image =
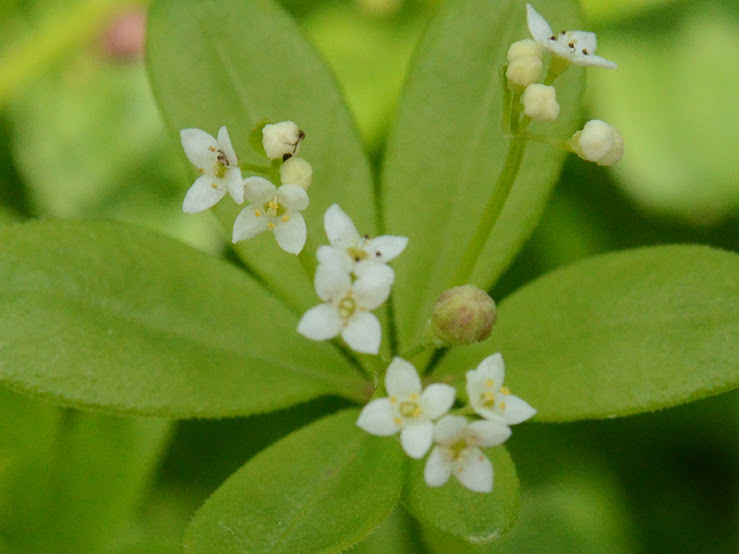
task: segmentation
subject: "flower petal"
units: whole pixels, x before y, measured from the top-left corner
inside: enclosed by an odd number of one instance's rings
[[[307,192],[299,186],[294,184],[287,184],[279,187],[276,194],[278,202],[290,210],[294,210],[301,211],[306,209],[309,204],[309,198]]]
[[[471,490],[478,492],[491,492],[493,488],[493,467],[490,461],[481,450],[475,447],[469,447],[464,450],[455,464],[454,473],[462,485]]]
[[[210,208],[223,198],[227,191],[223,180],[208,174],[199,176],[187,192],[183,204],[183,212],[192,214],[200,212]]]
[[[219,145],[215,138],[201,129],[190,128],[180,130],[181,143],[184,151],[190,162],[202,171],[211,172],[213,167],[217,162],[218,151]]]
[[[351,272],[352,264],[352,259],[345,250],[326,245],[322,245],[317,250],[317,257],[319,264],[323,264],[339,268],[347,274]]]
[[[401,446],[408,456],[415,459],[420,459],[427,453],[432,444],[433,426],[432,421],[424,420],[405,424],[400,433]]]
[[[616,63],[596,55],[591,55],[577,54],[574,58],[574,63],[585,66],[589,66],[600,67],[608,69],[615,69],[618,67]]]
[[[277,222],[273,232],[278,245],[286,252],[297,255],[301,252],[305,244],[307,234],[305,221],[302,215],[297,212],[288,212],[283,218]],[[283,219],[290,218],[286,221]]]
[[[477,420],[469,423],[463,432],[464,438],[467,444],[471,446],[486,447],[497,446],[504,443],[511,435],[511,429],[505,424],[482,420]]]
[[[514,395],[505,395],[503,399],[505,406],[502,413],[503,420],[509,425],[520,423],[534,416],[538,411],[535,409],[522,399]]]
[[[378,354],[381,341],[381,326],[378,319],[372,314],[368,312],[362,312],[353,316],[345,326],[341,332],[341,336],[348,345],[355,351],[370,354]]]
[[[220,148],[226,156],[230,166],[234,168],[238,167],[238,158],[233,148],[226,126],[222,126],[219,130],[217,140]]]
[[[360,240],[360,236],[352,221],[346,213],[342,211],[338,204],[332,204],[326,211],[324,215],[324,226],[327,237],[332,246],[340,248],[347,248],[358,244]]]
[[[456,389],[450,385],[439,383],[434,383],[425,388],[422,393],[420,399],[420,404],[423,410],[425,416],[432,420],[439,418],[449,410],[454,402],[456,394]]]
[[[462,416],[452,415],[446,415],[434,424],[433,438],[434,442],[442,445],[449,446],[462,440],[464,431],[468,422],[466,418]]]
[[[354,283],[353,288],[356,300],[358,305],[369,310],[373,310],[386,301],[390,293],[394,277],[393,269],[383,264],[361,264],[356,267],[357,279]]]
[[[247,200],[251,203],[262,205],[271,200],[274,196],[277,190],[274,184],[262,177],[254,177],[246,178],[243,183],[245,188],[244,195]]]
[[[321,304],[310,309],[304,313],[299,322],[297,328],[298,333],[310,339],[319,341],[330,339],[338,335],[343,325],[343,321],[331,305]]]
[[[450,476],[452,467],[452,460],[445,454],[445,450],[436,446],[431,452],[427,460],[424,470],[424,478],[427,484],[432,487],[436,487],[444,485],[448,480]]]
[[[400,426],[396,423],[391,403],[388,398],[382,398],[371,401],[364,407],[357,421],[356,425],[371,434],[379,436],[389,436],[398,432]]]
[[[233,200],[238,204],[243,204],[244,200],[244,191],[245,187],[240,168],[236,167],[229,168],[225,177],[228,183],[228,191]]]
[[[388,263],[403,252],[408,242],[408,238],[404,237],[388,235],[382,235],[364,242],[364,249],[372,260],[382,263]]]
[[[236,243],[240,241],[249,239],[267,230],[268,218],[260,211],[261,215],[257,216],[256,214],[260,207],[250,204],[239,213],[234,223],[232,238],[232,242]]]
[[[331,302],[343,298],[351,288],[351,279],[341,266],[324,264],[320,264],[317,268],[314,278],[314,286],[319,297],[326,302]]]
[[[491,386],[498,388],[504,384],[505,368],[503,357],[500,353],[496,353],[485,358],[477,367],[475,371],[477,378],[486,380],[489,379],[493,381],[493,385]]]
[[[529,4],[527,4],[527,22],[528,28],[533,38],[538,42],[545,46],[549,39],[553,34],[552,30],[547,21]]]
[[[389,396],[401,396],[405,397],[415,393],[417,394],[421,392],[421,382],[416,369],[412,364],[401,358],[395,356],[388,367],[385,378],[385,387]]]

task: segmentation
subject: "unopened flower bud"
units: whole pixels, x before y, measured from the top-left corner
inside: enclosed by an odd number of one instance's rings
[[[617,130],[607,123],[600,120],[592,120],[587,122],[583,129],[575,133],[569,142],[575,153],[583,159],[605,166],[613,165],[622,158],[624,150],[624,143],[623,138]]]
[[[514,59],[508,66],[506,72],[506,76],[511,87],[523,89],[537,81],[541,73],[542,65],[542,60],[534,56],[525,56]]]
[[[536,121],[552,121],[557,119],[560,111],[560,107],[556,99],[556,91],[554,87],[541,84],[531,84],[524,91],[521,101],[524,107],[524,111],[525,115]]]
[[[432,314],[425,328],[423,343],[429,347],[440,348],[450,346],[468,345],[485,340],[489,337],[496,319],[496,307],[492,298],[484,291],[472,285],[465,285],[448,289],[442,293],[433,305]]]
[[[312,166],[305,160],[301,158],[293,156],[284,162],[280,168],[280,178],[282,184],[295,184],[306,190],[311,186],[313,173]]]
[[[262,134],[263,138],[262,143],[267,157],[271,159],[286,159],[298,153],[300,146],[300,141],[306,136],[293,121],[284,121],[274,124],[266,124],[262,130]]]
[[[542,46],[532,39],[525,39],[512,43],[507,54],[507,58],[509,62],[513,62],[515,60],[520,58],[531,57],[542,59],[544,50]]]

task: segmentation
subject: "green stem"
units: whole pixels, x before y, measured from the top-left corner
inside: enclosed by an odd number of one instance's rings
[[[310,282],[313,283],[317,264],[315,254],[315,249],[312,245],[309,237],[307,237],[304,247],[298,255],[298,260]]]
[[[422,344],[424,343],[420,343],[415,346],[407,350],[398,356],[406,360],[410,360],[421,353],[427,350],[429,348],[426,346]]]
[[[449,287],[467,283],[491,232],[495,225],[509,195],[520,168],[524,153],[526,142],[525,138],[516,134],[511,140],[503,168],[475,230]],[[516,109],[514,105],[514,113]]]

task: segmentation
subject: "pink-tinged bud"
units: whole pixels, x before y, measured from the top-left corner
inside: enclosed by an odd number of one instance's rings
[[[438,348],[453,346],[468,345],[488,339],[497,317],[495,302],[486,292],[472,285],[464,285],[448,289],[442,293],[433,305],[431,317],[428,321],[425,329],[423,343],[429,347]]]

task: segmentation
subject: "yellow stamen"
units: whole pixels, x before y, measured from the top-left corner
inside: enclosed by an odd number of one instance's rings
[[[397,397],[395,396],[391,396],[390,398],[390,402],[394,404],[397,403]]]
[[[487,379],[485,382],[485,386],[488,387],[493,387],[494,385],[494,381],[491,379]]]
[[[500,392],[505,395],[510,395],[511,393],[508,387],[503,386],[503,387],[500,388]]]
[[[211,188],[218,190],[216,189],[218,189],[218,185],[215,183],[210,184]]]
[[[499,404],[499,408],[502,410],[504,410],[506,406],[506,403],[502,401]]]
[[[271,209],[277,210],[279,206],[279,203],[273,199],[268,204]]]
[[[285,216],[280,220],[285,223],[289,221],[290,219],[290,217],[289,216]]]
[[[259,209],[255,209],[254,213],[256,217],[260,217],[262,214],[260,210]]]
[[[207,148],[209,149],[208,150],[212,152],[216,152],[218,150],[215,147],[211,146]]]
[[[419,396],[418,393],[412,393],[409,398],[414,401],[417,400],[418,400]]]
[[[269,230],[273,230],[275,228],[275,224],[271,222],[269,222],[268,224],[267,222],[267,227]]]

